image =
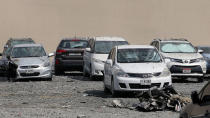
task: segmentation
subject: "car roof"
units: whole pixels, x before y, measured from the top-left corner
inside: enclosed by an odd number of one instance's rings
[[[93,38],[97,41],[126,41],[124,38],[120,37],[95,37]]]
[[[73,38],[63,38],[62,41],[77,40],[89,40],[91,38],[81,37],[75,37]]]
[[[116,46],[118,50],[119,49],[133,49],[140,48],[145,49],[146,48],[151,49],[155,49],[155,47],[148,45],[119,45],[121,46]]]
[[[162,42],[175,42],[186,43],[190,43],[187,39],[181,38],[172,38],[170,39],[154,39],[154,40]]]
[[[41,46],[42,48],[42,45],[40,44],[19,44],[12,46],[15,47],[40,47]]]

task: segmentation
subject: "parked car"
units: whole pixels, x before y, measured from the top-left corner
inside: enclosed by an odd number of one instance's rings
[[[55,74],[57,75],[64,74],[65,71],[80,70],[84,69],[83,68],[83,54],[86,47],[87,49],[88,43],[88,38],[67,38],[69,39],[64,39],[62,40],[57,48],[56,52],[54,68],[55,70]]]
[[[192,91],[191,97],[192,99],[192,103],[188,105],[184,108],[180,114],[180,118],[209,118],[210,116],[210,82],[208,82],[201,90],[199,93],[195,91],[193,93]]]
[[[207,70],[205,76],[206,77],[210,78],[210,46],[198,46],[197,49],[199,50],[203,50],[203,52],[201,53],[203,56],[207,64]]]
[[[84,65],[83,72],[84,76],[88,76],[92,79],[95,79],[96,76],[103,76],[104,66],[104,64],[107,58],[110,51],[114,46],[121,45],[128,45],[128,43],[125,39],[118,37],[96,37],[89,40],[89,46],[90,47],[86,48],[84,55]]]
[[[111,50],[111,51],[105,64],[104,71],[104,88],[105,92],[109,90],[111,91],[112,95],[116,95],[119,93],[117,92],[126,91],[144,91],[148,90],[152,87],[156,87],[160,89],[166,86],[168,86],[172,84],[171,80],[171,76],[170,72],[156,48],[152,46],[140,45],[130,45],[124,46],[126,45],[122,46],[117,46]]]
[[[188,41],[185,39],[172,39],[166,40],[156,39],[152,41],[151,45],[157,48],[162,56],[163,56],[172,75],[172,77],[176,77],[180,78],[185,79],[189,77],[197,78],[198,82],[203,82],[203,78],[205,73],[206,73],[206,63],[202,55],[200,54],[201,50],[199,50],[197,51],[193,45]]]
[[[30,38],[10,38],[7,42],[4,47],[3,54],[3,56],[8,56],[9,52],[10,54],[11,49],[14,45],[21,44],[35,44],[35,42]]]
[[[11,78],[14,79],[10,81],[15,81],[19,79],[25,79],[29,78],[32,79],[40,78],[45,79],[51,81],[52,79],[52,73],[51,64],[49,58],[55,54],[51,53],[48,55],[46,55],[46,53],[42,45],[38,44],[19,44],[14,46],[13,47],[10,54],[9,53],[8,59],[11,59],[14,63],[18,65],[17,72],[17,77],[15,78]]]

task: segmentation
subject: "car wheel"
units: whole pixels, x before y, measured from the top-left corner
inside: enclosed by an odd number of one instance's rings
[[[117,91],[115,91],[114,86],[114,80],[112,78],[111,83],[111,89],[112,97],[118,97],[118,95],[119,95]]]
[[[52,78],[47,78],[46,81],[52,81]]]
[[[88,77],[88,73],[86,71],[84,67],[83,68],[83,75],[84,77]]]
[[[55,73],[55,75],[63,75],[64,73],[64,71],[62,69],[55,67],[55,71],[54,69]]]
[[[204,78],[202,77],[198,77],[197,80],[198,83],[202,83],[204,80]]]

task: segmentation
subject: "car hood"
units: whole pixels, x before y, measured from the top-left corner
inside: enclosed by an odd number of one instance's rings
[[[167,68],[165,64],[163,63],[122,63],[124,64],[120,63],[122,64],[117,64],[117,66],[125,72],[128,73],[149,73],[162,72],[164,68]]]
[[[16,63],[16,64],[20,66],[35,65],[39,65],[44,63],[45,62],[49,61],[47,57],[32,57],[28,58],[16,58],[12,60]]]
[[[193,59],[202,58],[203,56],[199,53],[161,53],[163,57],[168,58],[181,59]]]

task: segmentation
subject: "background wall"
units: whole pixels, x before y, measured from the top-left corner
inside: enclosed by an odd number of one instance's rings
[[[48,52],[56,51],[55,50],[61,38],[79,36],[120,36],[125,38],[132,44],[149,44],[153,38],[171,38],[177,37],[186,38],[196,45],[210,45],[210,39],[209,41],[210,33],[210,0],[0,0],[0,50],[2,50],[3,46],[10,37],[31,37],[38,43],[42,43]]]

